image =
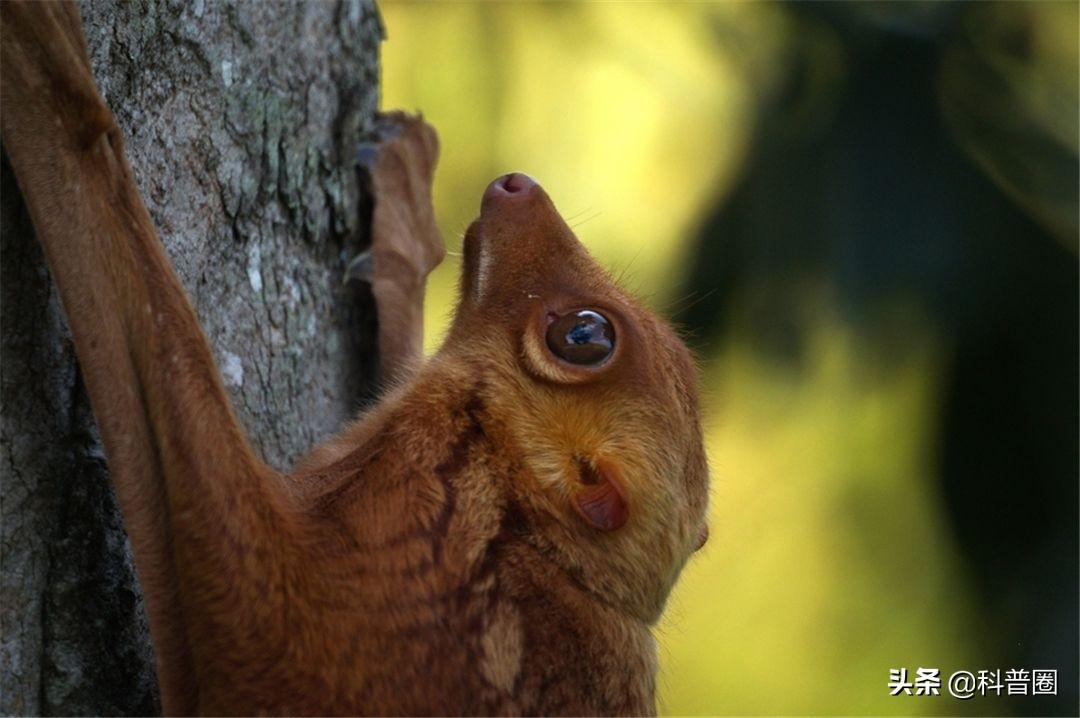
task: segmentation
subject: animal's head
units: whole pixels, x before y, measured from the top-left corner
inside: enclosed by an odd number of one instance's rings
[[[484,193],[480,215],[465,235],[461,301],[443,353],[465,360],[483,376],[492,413],[498,418],[526,468],[511,487],[535,540],[589,591],[645,621],[655,621],[685,560],[705,541],[708,473],[700,426],[695,363],[681,339],[659,317],[627,295],[587,253],[540,186],[526,175],[512,174],[495,180]]]

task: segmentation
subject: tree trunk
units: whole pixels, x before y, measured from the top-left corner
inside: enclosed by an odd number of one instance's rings
[[[101,0],[81,6],[95,77],[127,140],[127,154],[162,241],[196,308],[242,422],[265,459],[281,469],[348,418],[371,389],[374,366],[374,315],[369,291],[342,288],[342,267],[366,244],[370,204],[355,162],[360,142],[371,134],[378,96],[378,46],[383,30],[372,2],[219,4],[202,0],[150,3]],[[150,714],[158,711],[152,653],[126,538],[60,306],[7,160],[2,168],[2,210],[0,476],[0,710],[5,714]]]

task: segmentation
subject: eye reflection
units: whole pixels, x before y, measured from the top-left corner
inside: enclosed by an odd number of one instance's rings
[[[558,317],[550,324],[546,334],[547,345],[553,354],[568,362],[579,365],[595,365],[604,361],[613,351],[615,340],[614,328],[604,316],[592,310],[583,309],[574,311]]]

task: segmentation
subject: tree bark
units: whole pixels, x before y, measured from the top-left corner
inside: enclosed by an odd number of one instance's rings
[[[193,301],[242,422],[267,461],[283,469],[319,439],[336,430],[374,388],[374,313],[369,290],[342,287],[342,268],[366,243],[371,204],[355,161],[359,146],[373,131],[378,95],[378,48],[383,32],[374,3],[358,1],[306,3],[129,2],[102,0],[82,4],[83,23],[98,85],[118,120],[137,182],[174,266]],[[0,303],[0,520],[0,710],[5,714],[150,714],[158,711],[152,651],[125,535],[61,308],[6,159],[1,172]]]

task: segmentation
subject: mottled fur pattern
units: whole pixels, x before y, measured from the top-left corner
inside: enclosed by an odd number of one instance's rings
[[[261,714],[647,714],[655,712],[655,646],[650,632],[683,565],[701,541],[708,490],[693,363],[685,347],[664,323],[618,288],[586,253],[540,188],[512,202],[488,202],[466,237],[461,301],[448,339],[435,357],[414,370],[423,279],[443,253],[430,219],[430,182],[438,144],[424,123],[399,116],[404,133],[382,148],[376,179],[375,244],[398,259],[375,266],[381,324],[405,315],[409,335],[393,346],[395,386],[374,409],[314,451],[285,477],[254,458],[229,406],[203,335],[164,254],[132,179],[114,121],[93,85],[76,8],[71,4],[3,4],[3,139],[62,296],[122,507],[147,601],[166,713]],[[545,349],[543,331],[550,316],[584,306],[604,312],[616,329],[616,350],[601,367],[570,366]],[[575,497],[598,479],[616,484],[629,514],[624,526],[602,531],[574,508]]]

